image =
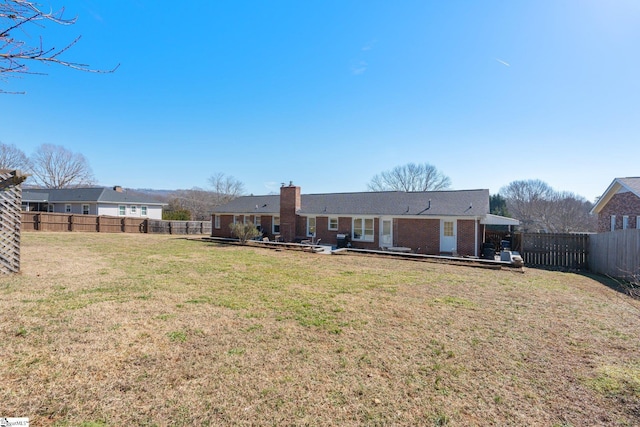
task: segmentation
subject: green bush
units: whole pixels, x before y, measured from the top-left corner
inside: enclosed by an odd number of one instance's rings
[[[162,219],[164,220],[183,221],[187,221],[191,220],[191,215],[190,211],[186,210],[170,210],[168,211],[163,211],[162,215]]]

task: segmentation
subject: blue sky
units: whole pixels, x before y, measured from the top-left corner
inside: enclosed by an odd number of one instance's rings
[[[27,91],[26,95],[0,95],[0,142],[15,145],[29,155],[42,143],[60,145],[87,157],[99,185],[162,189],[208,188],[208,177],[220,172],[243,181],[249,194],[276,192],[281,182],[294,181],[306,193],[362,191],[375,174],[409,162],[430,163],[451,178],[454,189],[488,188],[493,194],[513,180],[541,179],[557,190],[574,192],[590,200],[601,194],[615,177],[639,176],[640,132],[640,4],[637,0],[435,1],[211,1],[175,2],[143,0],[41,0],[56,9],[64,5],[69,16],[78,15],[78,23],[64,28],[50,24],[41,32],[45,46],[61,47],[81,34],[83,39],[62,57],[104,70],[122,64],[114,74],[89,74],[55,66],[31,68],[48,74],[0,80],[4,91]],[[33,28],[24,38],[37,39],[38,31]]]

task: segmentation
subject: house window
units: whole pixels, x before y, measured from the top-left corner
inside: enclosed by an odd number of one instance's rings
[[[87,204],[83,204],[82,207],[82,214],[85,215],[89,215],[90,211],[90,206]]]
[[[613,215],[611,217],[611,231],[614,231],[616,226],[616,217],[617,216]]]
[[[454,225],[453,221],[444,221],[443,226],[443,235],[447,237],[451,237],[454,236]]]
[[[141,206],[141,216],[146,216],[148,215],[148,211],[147,206]]]
[[[137,206],[133,205],[134,206],[130,206],[130,210],[131,214],[137,214]]]
[[[125,216],[126,214],[126,206],[122,205],[119,205],[118,209],[119,211],[119,215],[121,216]]]
[[[235,224],[240,222],[240,215],[234,215],[233,218],[233,223]]]
[[[636,228],[639,229],[640,229],[640,216],[636,216]]]
[[[261,216],[256,215],[255,218],[254,224],[260,231],[261,229]]]
[[[370,241],[374,241],[374,220],[371,218],[353,218],[353,239],[356,240]]]
[[[316,218],[314,217],[308,217],[307,220],[307,236],[315,236],[316,230]]]
[[[279,216],[275,216],[273,217],[272,230],[274,234],[276,234],[280,233],[280,218]]]
[[[252,222],[251,220],[251,216],[249,215],[245,215],[243,220],[245,225],[246,225],[250,222]]]
[[[66,204],[65,207],[65,213],[71,213],[71,204]]]
[[[330,230],[337,231],[338,229],[338,218],[336,217],[330,217],[328,220],[328,229]]]
[[[623,224],[622,228],[625,229],[629,228],[628,227],[628,224],[629,218],[626,214],[624,217],[623,215]]]
[[[220,215],[215,215],[214,218],[214,225],[216,229],[220,229]]]

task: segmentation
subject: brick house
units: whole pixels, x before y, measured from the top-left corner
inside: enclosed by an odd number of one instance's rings
[[[598,232],[607,232],[622,229],[640,228],[640,177],[630,177],[626,178],[616,178],[598,200],[590,212],[598,215]]]
[[[230,225],[236,222],[252,223],[259,227],[265,237],[290,242],[305,240],[319,240],[324,244],[336,245],[345,235],[352,247],[365,249],[404,248],[420,254],[457,254],[467,256],[479,256],[481,245],[484,239],[485,224],[518,225],[517,220],[489,214],[489,190],[477,190],[414,192],[373,192],[310,194],[301,194],[301,187],[290,184],[281,186],[279,195],[254,196],[243,196],[216,208],[212,216],[212,237],[231,237]]]

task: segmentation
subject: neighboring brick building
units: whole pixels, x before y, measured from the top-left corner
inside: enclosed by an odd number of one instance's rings
[[[635,228],[640,229],[640,177],[629,177],[627,178],[616,178],[610,185],[593,207],[591,212],[598,215],[598,232],[607,232],[622,229],[630,229]]]
[[[251,222],[258,226],[265,237],[290,242],[310,239],[333,245],[343,242],[345,235],[352,247],[369,249],[408,247],[413,252],[425,254],[457,254],[465,256],[479,256],[486,224],[517,225],[519,221],[489,214],[489,190],[475,190],[416,192],[360,192],[356,193],[302,194],[300,187],[290,184],[281,186],[280,195],[256,196],[243,196],[217,208],[213,214],[212,237],[232,237],[229,225],[235,222]]]

